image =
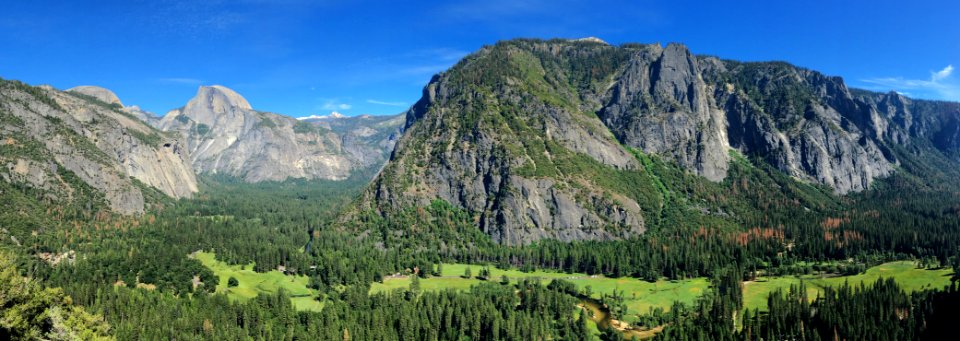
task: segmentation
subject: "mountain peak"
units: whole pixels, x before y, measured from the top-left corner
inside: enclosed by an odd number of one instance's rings
[[[235,108],[252,110],[251,106],[245,98],[233,90],[220,85],[214,85],[212,86],[203,86],[199,87],[197,94],[187,105],[187,107],[201,105],[212,110],[216,113],[222,113],[231,108]]]
[[[69,92],[76,93],[84,95],[93,97],[99,100],[109,104],[116,104],[123,106],[120,100],[116,94],[110,90],[102,87],[96,86],[79,86],[66,90]]]

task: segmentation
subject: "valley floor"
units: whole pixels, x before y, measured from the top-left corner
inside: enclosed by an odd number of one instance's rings
[[[904,291],[909,292],[927,289],[941,289],[950,284],[953,272],[950,268],[930,269],[917,268],[917,262],[909,261],[895,261],[868,268],[864,273],[847,276],[840,276],[828,274],[818,275],[762,277],[754,281],[743,282],[744,308],[766,310],[767,296],[772,292],[778,289],[788,290],[791,285],[799,285],[802,281],[806,286],[808,299],[814,300],[822,292],[824,287],[837,287],[846,282],[853,286],[861,284],[868,285],[875,282],[880,278],[893,278]]]
[[[291,298],[292,302],[297,309],[303,311],[321,311],[324,303],[316,300],[317,292],[307,287],[308,280],[307,276],[293,276],[284,274],[276,269],[266,273],[254,272],[252,264],[246,265],[230,265],[216,259],[216,254],[208,252],[196,252],[192,256],[214,272],[219,279],[216,290],[217,293],[224,293],[232,299],[241,300],[247,300],[261,294],[273,294],[280,290],[284,290]],[[229,287],[228,282],[231,277],[237,279],[238,285],[234,287]]]
[[[703,277],[683,280],[649,282],[634,278],[611,278],[603,276],[538,270],[530,272],[522,272],[518,270],[505,270],[489,267],[490,275],[488,280],[498,282],[505,276],[512,282],[526,278],[539,278],[545,284],[554,279],[562,279],[572,283],[582,290],[589,287],[592,298],[599,299],[604,295],[612,295],[615,291],[622,291],[627,305],[627,322],[636,322],[638,314],[645,314],[656,308],[668,311],[673,303],[678,301],[690,307],[709,287],[709,280]],[[912,261],[895,261],[872,267],[862,274],[843,276],[832,274],[793,276],[761,277],[756,280],[743,282],[744,308],[765,310],[767,297],[773,291],[805,283],[808,298],[814,300],[827,286],[838,286],[846,282],[852,285],[868,285],[880,278],[893,278],[906,292],[943,287],[949,285],[953,271],[947,268],[937,269],[927,269],[917,268],[917,263]],[[282,289],[289,293],[297,310],[310,311],[321,311],[323,303],[315,299],[317,292],[307,287],[308,278],[304,276],[289,276],[275,270],[265,273],[254,272],[251,265],[229,265],[217,260],[214,253],[198,252],[193,256],[213,271],[219,279],[217,293],[226,293],[231,299],[246,300],[263,293],[274,293]],[[419,280],[421,290],[434,291],[449,289],[467,291],[473,286],[484,281],[475,277],[466,278],[462,275],[469,269],[474,276],[482,270],[483,265],[453,264],[444,264],[441,275]],[[410,287],[411,279],[406,274],[385,277],[382,283],[372,283],[370,294],[394,290],[405,290]],[[235,287],[228,287],[229,277],[237,278],[239,284]]]
[[[580,289],[590,286],[593,298],[598,299],[603,295],[612,295],[614,290],[623,291],[628,310],[627,322],[635,322],[637,314],[645,314],[655,307],[668,311],[675,300],[690,306],[709,288],[709,280],[703,277],[683,280],[661,280],[653,283],[634,278],[610,278],[600,275],[593,276],[580,273],[564,273],[547,271],[523,272],[516,270],[502,270],[491,267],[490,281],[499,281],[504,274],[512,281],[522,278],[541,278],[546,285],[552,279],[562,279],[574,283]],[[767,295],[778,289],[788,289],[792,285],[806,284],[808,297],[812,300],[828,286],[838,286],[844,283],[869,285],[879,278],[894,278],[903,289],[908,292],[925,289],[942,288],[949,285],[953,272],[950,268],[934,269],[919,269],[914,261],[895,261],[869,268],[865,273],[847,276],[830,275],[816,275],[764,277],[744,282],[744,308],[766,310]],[[475,275],[483,266],[478,265],[444,264],[442,276],[420,279],[420,285],[423,290],[441,290],[446,289],[469,290],[470,286],[480,283],[480,279],[475,278],[467,279],[461,277],[469,266]],[[386,277],[382,283],[373,283],[370,293],[408,288],[411,280],[408,276]]]

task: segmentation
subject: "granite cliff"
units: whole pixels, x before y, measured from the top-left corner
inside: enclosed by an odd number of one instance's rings
[[[125,214],[138,213],[144,210],[144,191],[152,187],[168,196],[176,198],[189,197],[198,190],[196,178],[190,166],[188,152],[177,138],[159,131],[124,110],[118,98],[113,93],[101,88],[85,88],[65,93],[48,86],[34,87],[15,81],[1,80],[0,88],[0,141],[2,145],[0,177],[6,182],[18,184],[39,190],[47,200],[54,202],[87,201],[89,207],[100,202],[114,211]]]
[[[399,120],[377,120],[375,125],[360,127],[347,131],[337,131],[328,124],[298,120],[288,116],[254,110],[244,98],[232,90],[222,86],[201,86],[195,96],[182,108],[173,110],[166,114],[158,124],[159,129],[177,134],[186,141],[186,147],[190,152],[192,165],[198,174],[222,174],[240,178],[248,182],[271,181],[281,181],[292,178],[342,180],[359,171],[380,166],[393,145],[393,138],[400,124]],[[363,139],[372,136],[380,136],[380,132],[388,132],[384,138],[375,141]]]
[[[501,243],[522,244],[545,238],[565,240],[622,238],[644,232],[649,215],[664,204],[648,197],[658,181],[640,165],[645,157],[660,158],[710,182],[725,181],[735,155],[746,155],[800,181],[824,188],[838,196],[868,190],[872,183],[897,171],[903,146],[931,147],[958,160],[958,104],[907,99],[894,93],[880,94],[848,89],[842,79],[780,62],[745,63],[695,55],[681,44],[628,44],[616,46],[592,40],[514,40],[487,46],[437,76],[425,87],[421,100],[406,113],[406,130],[387,165],[360,202],[359,209],[371,209],[384,214],[404,207],[421,206],[439,198],[471,213],[479,228]]]

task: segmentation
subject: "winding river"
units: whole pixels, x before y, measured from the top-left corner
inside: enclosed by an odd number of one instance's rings
[[[612,327],[621,333],[624,339],[629,340],[635,337],[638,339],[646,339],[652,337],[663,329],[663,325],[652,329],[642,330],[632,329],[624,323],[613,319],[610,315],[609,309],[597,300],[589,297],[578,297],[581,302],[580,306],[584,307],[590,311],[590,317],[597,325],[600,330]]]

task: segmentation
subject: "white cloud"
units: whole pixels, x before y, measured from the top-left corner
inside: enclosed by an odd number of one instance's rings
[[[319,115],[313,114],[315,115],[304,116],[295,118],[298,120],[303,120],[322,119],[328,117],[324,115]]]
[[[323,105],[323,109],[326,110],[348,110],[352,107],[350,104],[340,103],[328,103]]]
[[[406,107],[407,105],[406,103],[402,102],[397,102],[383,101],[371,99],[369,99],[365,102],[372,104],[382,105],[389,106],[402,107]]]
[[[953,66],[949,65],[939,71],[931,72],[930,79],[910,79],[902,77],[883,77],[863,79],[861,81],[868,84],[870,89],[883,91],[892,90],[902,94],[912,93],[925,97],[947,100],[960,100],[960,84],[952,79]]]
[[[320,110],[348,110],[352,108],[352,105],[345,103],[340,102],[335,99],[328,99],[322,104],[317,107]]]
[[[318,120],[341,118],[347,117],[339,112],[333,111],[330,114],[326,115],[319,115],[315,114],[307,116],[298,117],[295,119],[300,120]]]
[[[931,79],[931,81],[936,82],[940,81],[949,77],[954,69],[952,65],[948,65],[948,66],[941,70],[936,72],[932,72]]]

